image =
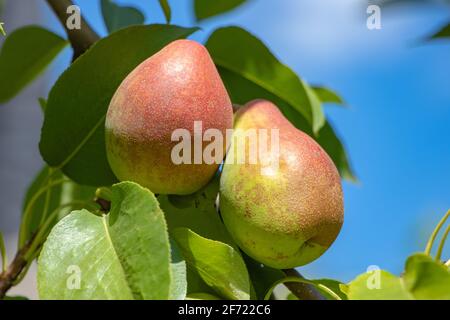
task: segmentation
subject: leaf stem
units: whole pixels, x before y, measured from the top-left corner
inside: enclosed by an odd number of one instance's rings
[[[38,250],[37,249],[42,245],[42,240],[46,238],[48,232],[52,222],[55,220],[60,211],[66,208],[70,208],[79,205],[88,207],[90,203],[86,201],[73,201],[68,203],[61,205],[52,211],[50,215],[46,219],[43,225],[39,229],[30,245],[29,250],[24,256],[26,260],[33,260]]]
[[[33,195],[26,207],[23,215],[22,220],[20,227],[19,234],[19,248],[23,246],[27,242],[29,219],[30,221],[32,209],[35,203],[43,193],[52,188],[56,186],[70,181],[67,179],[59,179],[48,184]]]
[[[446,214],[440,221],[434,230],[429,239],[426,247],[425,252],[426,255],[430,255],[435,240],[440,230],[450,216],[450,210],[448,210]]]
[[[46,215],[47,216],[49,205],[50,204],[52,188],[50,189],[48,189],[45,195],[45,201],[44,206],[43,213],[40,220],[39,225],[41,225],[45,219]],[[51,183],[52,181],[52,176],[54,171],[56,171],[52,168],[49,168],[48,170],[48,174],[46,180],[49,180],[45,182],[47,185]]]
[[[445,244],[447,239],[450,232],[450,224],[445,231],[443,236],[440,242],[436,256],[436,260],[439,261],[441,260],[442,255],[444,247]]]
[[[0,253],[2,260],[2,272],[4,272],[6,270],[7,266],[7,258],[5,242],[3,236],[3,235],[0,231]]]

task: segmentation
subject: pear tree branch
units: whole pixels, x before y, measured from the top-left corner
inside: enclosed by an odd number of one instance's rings
[[[48,5],[50,6],[53,11],[64,28],[73,49],[74,50],[73,61],[86,51],[91,45],[100,39],[98,35],[90,26],[80,13],[80,28],[78,29],[69,27],[67,21],[69,17],[68,8],[74,5],[71,0],[47,0]]]
[[[67,20],[69,17],[68,8],[75,4],[70,0],[47,0],[47,2],[55,14],[65,30],[74,52],[72,61],[73,61],[86,51],[94,43],[99,40],[99,37],[82,16],[80,15],[80,29],[71,29],[67,24]],[[30,247],[34,239],[34,235],[23,247],[19,249],[14,258],[6,269],[0,273],[0,301],[5,297],[7,292],[16,282],[26,270],[27,265],[31,262],[27,260],[27,257],[35,257],[33,250],[37,252],[40,250],[40,245],[32,247]]]

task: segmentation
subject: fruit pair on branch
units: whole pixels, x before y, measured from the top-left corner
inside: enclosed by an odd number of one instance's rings
[[[220,212],[227,229],[241,249],[254,259],[271,267],[285,269],[307,264],[322,255],[337,237],[343,222],[343,198],[339,173],[330,158],[315,140],[293,126],[272,102],[264,100],[255,100],[242,107],[233,115],[233,107],[224,85],[206,48],[195,42],[187,40],[177,40],[140,64],[125,78],[112,99],[107,113],[105,129],[108,160],[113,171],[119,180],[136,182],[156,193],[165,194],[187,195],[197,191],[206,185],[219,170],[220,176]],[[270,142],[269,150],[277,150],[276,155],[272,152],[260,152],[257,163],[228,161],[219,169],[219,163],[179,164],[173,162],[173,150],[178,142],[172,139],[173,132],[181,129],[190,133],[189,138],[193,145],[210,130],[227,135],[227,130],[235,129],[230,145],[222,143],[222,153],[241,152],[247,161],[252,150],[261,148],[260,137],[251,140],[241,136],[250,130],[277,130],[279,139]],[[201,137],[194,130],[194,122],[202,123]],[[264,170],[267,164],[274,162],[276,156],[277,167],[272,170]],[[209,144],[202,141],[203,151]],[[236,141],[249,141],[242,145]]]

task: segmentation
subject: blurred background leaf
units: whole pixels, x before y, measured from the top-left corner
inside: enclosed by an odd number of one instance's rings
[[[216,64],[233,103],[243,105],[254,99],[266,99],[275,103],[286,117],[298,128],[317,140],[330,156],[337,167],[342,177],[351,181],[357,181],[343,145],[331,126],[324,118],[321,102],[310,86],[302,80],[291,70],[276,59],[261,41],[244,30],[236,27],[229,27],[216,30],[207,42],[207,46]],[[320,130],[314,135],[313,128]],[[236,52],[235,47],[242,48]]]
[[[16,95],[22,89],[40,74],[56,56],[68,43],[68,42],[59,36],[47,30],[37,26],[28,26],[16,30],[11,33],[9,33],[1,49],[0,56],[0,103],[5,103]]]
[[[194,10],[196,18],[198,21],[228,12],[236,8],[249,1],[250,0],[194,0]]]
[[[342,98],[334,91],[329,88],[317,86],[311,87],[322,102],[323,103],[328,103],[340,105],[344,105],[345,104]]]
[[[417,254],[408,258],[406,264],[404,276],[403,276],[406,287],[416,299],[437,300],[450,300],[450,269],[429,256],[422,254]]]
[[[121,6],[117,4],[112,0],[101,0],[101,8],[104,21],[108,31],[110,33],[131,25],[136,25],[143,24],[145,20],[144,14],[138,9],[133,7],[127,6]]]
[[[25,241],[29,239],[34,232],[44,223],[45,219],[49,217],[52,212],[63,205],[70,205],[63,208],[54,220],[50,227],[63,217],[69,212],[73,210],[84,208],[84,203],[89,202],[94,206],[95,188],[78,185],[68,180],[64,183],[58,185],[37,196],[40,191],[48,185],[64,178],[61,171],[54,172],[51,168],[45,166],[37,175],[27,190],[23,205],[23,214],[28,209],[29,220],[22,227],[21,234],[23,234],[23,242],[19,245],[23,245]],[[31,200],[33,200],[32,206],[29,207]]]
[[[219,68],[219,71],[224,69],[250,82],[271,94],[275,96],[307,120],[314,132],[318,132],[324,124],[324,116],[320,102],[313,92],[310,87],[289,68],[276,59],[276,58],[265,45],[265,44],[247,31],[238,27],[227,27],[216,30],[209,38],[206,45],[214,61]],[[232,101],[235,103],[241,103],[241,101]],[[245,88],[241,88],[240,91],[245,91]],[[237,46],[240,50],[235,50]]]
[[[41,299],[137,299],[168,299],[171,292],[171,281],[170,246],[163,213],[160,209],[157,200],[151,192],[133,183],[125,182],[113,186],[111,209],[109,215],[97,216],[86,210],[72,212],[54,227],[42,249],[38,266],[38,291]],[[68,285],[68,273],[73,275],[73,266],[77,267],[82,276],[80,287],[76,291]]]
[[[444,38],[450,38],[450,24],[448,24],[442,28],[437,32],[430,37],[431,39]]]
[[[165,16],[166,20],[168,24],[171,22],[171,8],[169,4],[168,0],[159,0],[159,2]]]

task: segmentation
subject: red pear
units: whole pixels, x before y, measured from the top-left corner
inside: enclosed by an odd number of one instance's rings
[[[318,143],[306,134],[294,127],[283,115],[275,105],[268,101],[257,100],[249,103],[238,111],[235,117],[235,130],[232,143],[222,172],[220,184],[220,209],[225,225],[241,249],[254,259],[271,267],[283,269],[304,265],[316,259],[326,251],[337,237],[343,222],[343,198],[340,177],[334,163]],[[277,139],[262,141],[264,130],[278,132]],[[245,161],[239,162],[231,157],[231,151],[244,153]],[[259,155],[258,161],[251,162],[252,151]],[[240,150],[238,140],[246,142]],[[269,152],[261,152],[265,143]]]
[[[225,138],[226,130],[233,127],[233,111],[231,101],[215,66],[206,48],[200,44],[190,40],[179,40],[170,44],[135,68],[125,79],[117,90],[110,103],[106,118],[106,144],[108,160],[113,171],[120,181],[128,180],[136,182],[156,193],[186,195],[194,192],[204,187],[217,171],[219,163],[207,164],[203,161],[199,164],[194,164],[194,152],[192,152],[192,162],[179,164],[172,158],[172,150],[180,141],[173,141],[172,135],[176,129],[181,129],[190,134],[192,145],[194,149],[194,121],[201,124],[201,136],[207,129],[218,129]],[[205,148],[205,143],[201,143],[199,148]],[[223,143],[223,155],[227,146]]]

